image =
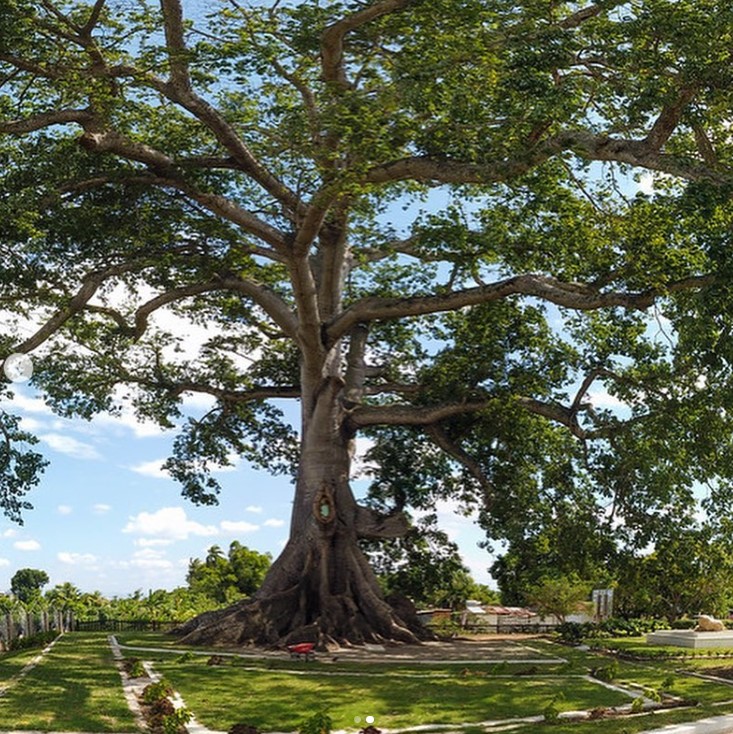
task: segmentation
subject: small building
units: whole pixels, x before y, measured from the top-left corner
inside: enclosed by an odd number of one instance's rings
[[[510,631],[518,629],[523,629],[531,625],[540,624],[540,616],[528,608],[512,606],[490,605],[484,605],[470,599],[461,615],[461,626],[466,628],[487,631]]]
[[[432,609],[417,610],[417,617],[424,625],[433,625],[447,622],[451,620],[452,616],[452,610],[449,608],[432,608]]]
[[[546,632],[553,629],[560,624],[560,620],[553,615],[542,616],[536,611],[526,607],[494,605],[483,605],[479,602],[469,600],[461,614],[461,626],[467,629],[490,632]],[[585,622],[592,619],[592,615],[585,610],[579,608],[577,612],[568,616],[567,621]]]

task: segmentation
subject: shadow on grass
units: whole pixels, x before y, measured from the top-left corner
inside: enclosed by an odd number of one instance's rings
[[[100,636],[70,634],[63,637],[35,668],[9,689],[0,702],[0,729],[34,729],[44,731],[136,731],[136,725],[123,696],[119,674],[114,665],[105,636]]]
[[[327,709],[336,729],[358,729],[355,720],[374,715],[376,727],[395,728],[426,724],[454,724],[541,714],[545,706],[560,692],[564,695],[563,708],[588,708],[618,705],[629,701],[628,696],[595,685],[581,678],[513,678],[472,677],[406,678],[327,674],[311,674],[303,676],[276,671],[245,671],[232,666],[208,667],[202,662],[175,663],[163,662],[156,668],[169,679],[201,722],[212,729],[227,730],[236,722],[251,724],[266,731],[286,731],[298,728],[305,718],[320,710]]]

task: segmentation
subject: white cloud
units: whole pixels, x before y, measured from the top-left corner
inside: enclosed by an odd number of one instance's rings
[[[97,558],[94,554],[86,553],[60,552],[57,555],[57,559],[62,563],[75,566],[88,566],[93,565],[97,562]]]
[[[253,532],[259,529],[259,525],[252,524],[245,521],[222,521],[220,524],[221,530],[225,532],[238,533],[244,533]]]
[[[70,436],[53,433],[46,433],[38,437],[50,446],[54,450],[67,455],[73,458],[85,460],[94,460],[102,458],[94,446],[80,441]]]
[[[172,544],[174,541],[170,539],[154,538],[139,538],[134,541],[135,545],[142,548],[165,546]]]
[[[110,505],[102,503],[97,503],[92,508],[94,513],[100,515],[108,513],[112,509]]]
[[[47,415],[54,415],[51,409],[41,398],[31,398],[26,396],[19,392],[16,392],[11,399],[7,401],[9,406],[13,412],[28,413]]]
[[[191,410],[209,411],[213,407],[216,402],[216,398],[208,394],[198,393],[186,392],[182,394],[182,402],[184,409]]]
[[[0,567],[6,567],[11,565],[11,561],[5,558],[0,558]]]
[[[647,171],[639,176],[636,184],[638,191],[648,196],[652,196],[656,193],[663,192],[675,179],[671,176],[664,173]]]
[[[262,506],[258,506],[250,505],[245,508],[246,511],[252,513],[259,514],[263,512],[263,510]]]
[[[16,541],[13,545],[17,550],[26,551],[33,551],[40,550],[41,546],[39,542],[35,540],[28,540],[24,541]]]
[[[188,519],[183,508],[179,507],[164,507],[152,513],[143,511],[131,517],[122,532],[162,539],[179,540],[187,539],[190,535],[201,536],[210,536],[219,534],[217,528],[209,525],[204,525]]]
[[[73,512],[73,508],[71,506],[62,504],[57,507],[57,510],[58,514],[63,515],[68,515],[72,513]]]
[[[140,463],[129,467],[132,471],[145,476],[162,479],[171,479],[170,475],[162,466],[165,460],[166,459],[156,459],[149,461]]]
[[[361,436],[358,436],[355,441],[354,448],[354,454],[352,462],[352,478],[360,478],[369,477],[373,475],[376,467],[374,463],[369,463],[366,459],[366,454],[369,449],[373,447],[374,443],[372,439]]]
[[[141,438],[158,437],[168,433],[172,432],[172,429],[163,429],[158,424],[151,421],[143,421],[135,415],[133,409],[124,404],[120,413],[115,415],[107,413],[101,413],[93,418],[92,424],[103,429],[115,429],[124,431],[125,433],[132,432],[135,438]]]
[[[122,562],[122,566],[127,568],[165,570],[173,568],[173,563],[164,557],[164,553],[160,551],[156,551],[149,548],[134,552],[131,560]]]
[[[25,431],[32,433],[36,433],[46,428],[45,422],[40,421],[35,418],[27,416],[21,418],[20,424],[20,428]]]
[[[162,467],[167,459],[161,458],[139,463],[128,467],[131,470],[142,475],[158,479],[171,479],[169,472]],[[227,458],[231,465],[226,466],[213,464],[208,465],[209,472],[218,473],[232,472],[236,471],[240,458],[234,454],[230,454]]]
[[[17,536],[18,532],[16,529],[12,528],[8,528],[0,533],[0,537],[7,538],[11,538]]]
[[[271,518],[263,522],[264,526],[269,527],[276,528],[281,527],[285,525],[285,521],[281,519]]]
[[[588,392],[587,397],[594,407],[605,408],[610,408],[628,407],[623,401],[603,390],[598,390],[600,391]]]

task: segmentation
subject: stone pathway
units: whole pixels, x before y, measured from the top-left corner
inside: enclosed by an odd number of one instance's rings
[[[146,723],[139,702],[139,697],[150,682],[157,682],[162,678],[154,669],[152,663],[143,660],[143,666],[147,674],[147,678],[130,678],[126,672],[122,663],[124,657],[121,651],[121,647],[114,635],[110,635],[108,639],[112,653],[118,663],[118,668],[122,677],[126,698],[131,710],[135,715],[137,723],[141,730],[146,730]],[[222,732],[215,732],[205,727],[192,716],[185,726],[189,734],[225,734]],[[184,701],[177,691],[170,698],[176,710],[187,708]]]

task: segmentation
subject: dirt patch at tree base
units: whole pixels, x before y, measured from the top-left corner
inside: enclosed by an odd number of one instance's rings
[[[327,653],[317,654],[317,659],[349,660],[379,662],[454,662],[458,663],[547,662],[565,662],[560,656],[549,655],[545,652],[532,647],[532,640],[540,639],[537,635],[487,636],[473,638],[459,638],[448,640],[427,641],[417,645],[412,644],[396,645],[366,644],[362,646],[342,647]]]

